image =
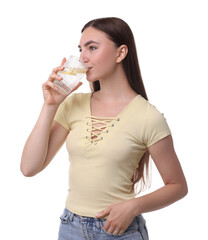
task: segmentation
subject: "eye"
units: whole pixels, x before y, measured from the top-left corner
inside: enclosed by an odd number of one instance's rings
[[[98,48],[94,46],[89,46],[89,49],[92,51],[96,50]]]

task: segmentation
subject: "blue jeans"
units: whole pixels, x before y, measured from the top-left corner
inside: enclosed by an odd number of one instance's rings
[[[137,216],[130,225],[126,231],[122,234],[115,235],[107,232],[103,229],[106,219],[101,219],[89,217],[83,217],[75,214],[71,212],[67,209],[65,209],[61,217],[60,216],[61,221],[58,240],[111,240],[115,239],[126,240],[149,240],[146,226],[145,221],[142,215]]]

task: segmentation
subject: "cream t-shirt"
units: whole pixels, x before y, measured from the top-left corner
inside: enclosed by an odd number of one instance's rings
[[[58,109],[54,120],[70,132],[66,140],[66,145],[69,155],[70,164],[69,173],[69,185],[68,196],[66,202],[66,208],[72,212],[82,216],[95,217],[96,213],[113,204],[128,200],[134,198],[134,192],[132,192],[132,184],[131,180],[135,169],[136,169],[141,158],[145,151],[152,145],[163,138],[171,134],[170,130],[164,117],[157,109],[141,96],[137,95],[116,117],[111,118],[91,116],[90,102],[92,93],[74,93],[65,99]]]

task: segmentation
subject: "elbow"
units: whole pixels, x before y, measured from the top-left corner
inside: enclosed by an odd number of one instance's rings
[[[179,185],[178,193],[179,199],[181,199],[185,197],[188,193],[188,187],[186,182],[184,183]]]
[[[33,171],[29,168],[21,165],[20,168],[20,170],[24,177],[31,177],[35,176],[38,172],[35,172]]]
[[[188,193],[188,185],[186,180],[184,176],[183,182],[182,180],[181,185],[181,190],[182,198],[185,197]]]
[[[31,177],[35,175],[36,174],[32,174],[31,172],[24,169],[20,168],[21,172],[22,173],[24,177]]]
[[[170,195],[173,201],[174,202],[175,202],[185,197],[188,193],[188,187],[186,181],[182,181],[182,182],[175,183],[171,183],[165,184],[167,186],[168,184],[171,190],[172,194],[169,192]]]
[[[183,194],[183,198],[184,197],[188,194],[188,186],[186,182],[183,187],[183,192],[182,190]]]

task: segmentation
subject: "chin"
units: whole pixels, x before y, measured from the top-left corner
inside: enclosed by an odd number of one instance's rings
[[[86,76],[86,80],[90,83],[92,83],[98,80],[97,78],[94,78]]]

